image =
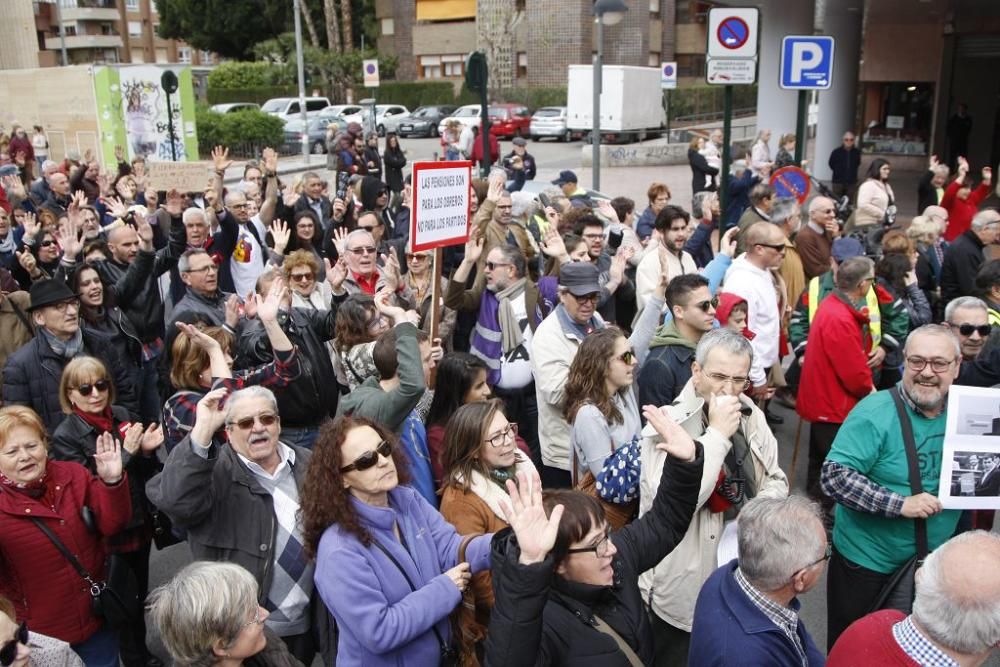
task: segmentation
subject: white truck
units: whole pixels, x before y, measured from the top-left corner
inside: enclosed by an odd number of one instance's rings
[[[659,68],[630,66],[606,65],[602,68],[602,88],[600,114],[600,129],[602,142],[629,142],[659,136],[665,130],[666,122],[662,99],[661,78]],[[570,65],[568,69],[568,110],[567,127],[571,130],[591,132],[593,127],[593,65]]]

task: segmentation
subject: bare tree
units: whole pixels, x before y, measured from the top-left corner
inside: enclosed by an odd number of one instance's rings
[[[352,15],[351,0],[340,0],[341,10],[341,26],[343,37],[343,51],[346,52],[353,50],[353,22]]]
[[[335,53],[342,53],[340,28],[340,24],[336,6],[336,0],[324,0],[324,10],[326,26],[326,30],[329,50]]]
[[[515,55],[516,27],[524,17],[524,11],[516,9],[515,3],[508,0],[477,0],[477,46],[485,52],[489,69],[489,81],[488,86],[491,99],[496,98],[499,92],[513,87],[516,68]]]
[[[315,25],[308,7],[308,3],[303,1],[299,3],[301,13],[309,34],[311,44],[316,48],[321,48],[321,47]]]

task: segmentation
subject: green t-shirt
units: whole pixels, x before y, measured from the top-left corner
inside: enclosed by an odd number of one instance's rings
[[[874,482],[904,496],[911,496],[906,452],[895,406],[889,391],[880,391],[863,399],[849,414],[837,435],[827,459],[858,471]],[[844,557],[862,566],[881,573],[891,573],[916,553],[916,540],[913,520],[860,512],[838,504],[833,536],[834,545]],[[905,406],[911,419],[920,466],[920,472],[924,492],[934,495],[938,494],[946,416],[945,412],[933,419],[923,417]],[[927,520],[929,549],[934,550],[953,535],[960,515],[959,511],[945,510]]]

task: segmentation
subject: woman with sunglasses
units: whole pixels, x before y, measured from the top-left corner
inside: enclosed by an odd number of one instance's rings
[[[325,280],[324,253],[321,237],[321,226],[314,211],[310,209],[295,213],[291,226],[286,225],[283,220],[276,220],[270,225],[266,238],[266,244],[272,249],[270,253],[270,263],[275,266],[281,268],[289,255],[297,251],[302,251],[313,256],[316,263],[316,273],[320,281]]]
[[[410,487],[406,453],[397,446],[395,436],[384,427],[364,418],[342,416],[322,427],[300,496],[301,519],[306,553],[316,559],[315,584],[325,604],[335,618],[339,629],[337,664],[372,667],[437,665],[451,658],[453,643],[448,617],[460,601],[472,575],[488,568],[491,534],[469,539],[462,560],[458,555],[464,540],[423,497]]]
[[[542,492],[538,479],[519,474],[519,483],[506,482],[510,503],[506,516],[511,529],[495,535],[491,557],[494,603],[485,648],[491,665],[596,665],[621,666],[654,664],[653,635],[638,584],[639,575],[670,554],[686,534],[697,504],[704,463],[703,447],[655,406],[646,406],[643,413],[656,432],[659,443],[650,448],[659,456],[666,456],[658,489],[645,515],[613,533],[596,498],[577,491],[563,490]]]
[[[285,257],[282,266],[282,272],[291,291],[292,300],[291,305],[296,308],[300,308],[308,310],[329,311],[332,299],[332,288],[329,283],[320,276],[320,265],[315,255],[307,250],[295,250]]]
[[[408,246],[405,258],[408,270],[400,279],[412,295],[412,303],[399,303],[404,309],[415,310],[420,317],[419,328],[430,334],[431,322],[431,288],[434,278],[434,250],[414,251]],[[451,349],[451,337],[456,319],[456,311],[441,305],[438,335],[445,349]],[[446,292],[447,280],[442,278],[440,295]]]
[[[372,356],[375,340],[392,326],[392,321],[378,310],[372,297],[361,294],[352,294],[339,305],[336,319],[334,340],[337,359],[335,365],[340,383],[351,391],[359,386],[368,378],[377,375]]]
[[[509,423],[504,413],[504,402],[498,398],[465,404],[448,421],[443,454],[444,476],[440,512],[462,535],[496,533],[508,526],[502,506],[508,499],[505,483],[519,472],[529,476],[536,472],[528,455],[517,448],[517,424]],[[472,584],[475,600],[475,616],[463,616],[463,633],[481,640],[485,635],[493,602],[493,595],[489,572],[481,572],[473,577]]]
[[[11,601],[0,594],[0,667],[84,667],[84,663],[66,642],[30,630],[26,622],[17,623],[15,607]]]
[[[98,581],[105,578],[106,539],[123,531],[132,516],[130,490],[122,459],[121,445],[108,434],[98,437],[92,463],[96,475],[77,463],[49,459],[46,429],[36,412],[24,406],[11,406],[0,409],[0,584],[0,594],[14,602],[17,616],[35,631],[68,642],[88,667],[119,667],[118,637],[95,611],[90,589],[79,573],[35,522],[40,519],[64,544],[70,545],[82,567]]]

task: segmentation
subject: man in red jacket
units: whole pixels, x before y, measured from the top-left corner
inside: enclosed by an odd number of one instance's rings
[[[821,492],[820,474],[823,463],[841,425],[857,402],[874,390],[872,371],[867,362],[872,345],[868,310],[865,304],[866,295],[874,279],[874,265],[871,259],[861,256],[845,260],[838,268],[834,290],[820,305],[810,329],[798,396],[804,399],[797,402],[797,411],[801,418],[810,422],[809,452],[807,474],[807,493],[822,504],[825,510],[830,511],[835,503]]]

